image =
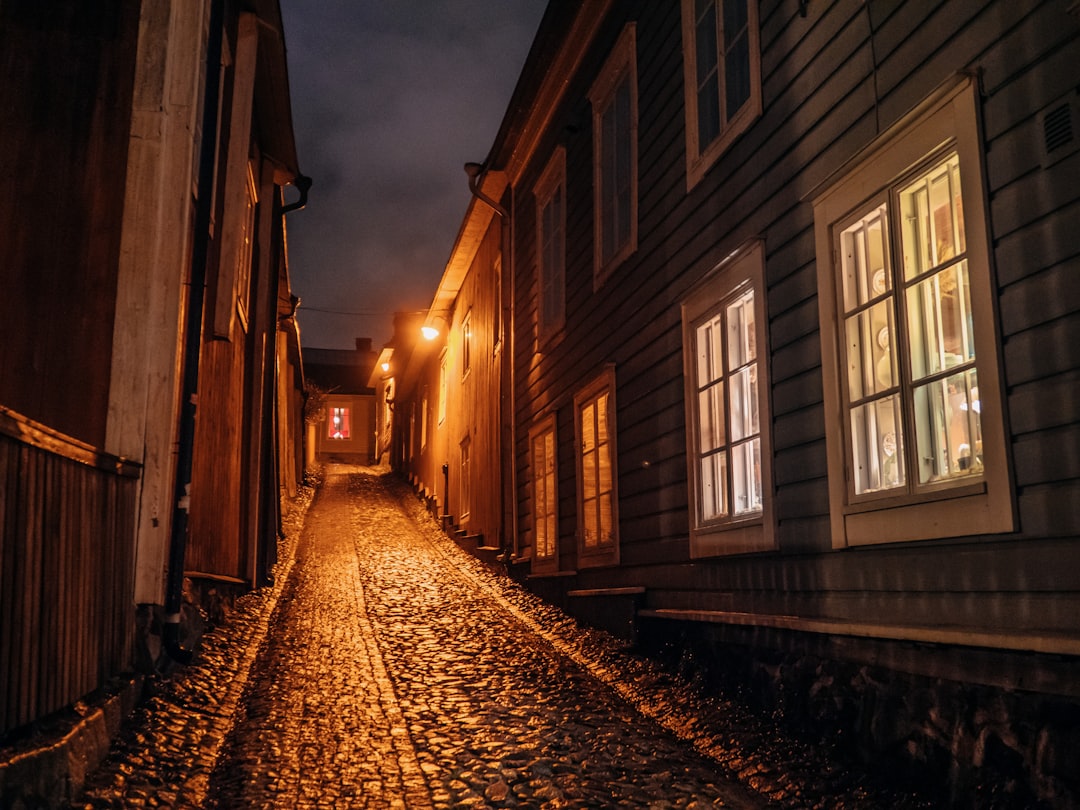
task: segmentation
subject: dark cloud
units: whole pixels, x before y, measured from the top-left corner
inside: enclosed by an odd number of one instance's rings
[[[429,305],[470,199],[463,163],[483,160],[489,151],[546,3],[540,0],[282,0],[293,111],[301,169],[315,180],[308,207],[288,219],[289,257],[294,291],[303,299],[300,318],[304,346],[346,349],[357,336],[373,337],[376,347],[390,337],[392,311],[422,309]],[[362,315],[341,315],[317,310],[371,313]]]

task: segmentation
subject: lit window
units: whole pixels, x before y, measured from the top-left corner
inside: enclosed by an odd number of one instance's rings
[[[888,134],[857,168],[818,199],[815,206],[827,413],[839,413],[843,423],[830,432],[830,488],[835,544],[956,536],[1013,529],[1013,520],[998,380],[996,334],[979,153],[980,146],[973,90],[967,82],[950,91],[913,122]],[[866,201],[866,189],[876,189],[876,195]]]
[[[557,498],[555,421],[553,414],[532,429],[530,437],[533,507],[534,569],[539,570],[557,567]]]
[[[327,438],[334,440],[348,440],[350,437],[350,409],[347,407],[329,407],[329,417],[327,421]]]
[[[471,442],[469,437],[465,437],[460,444],[460,472],[459,481],[460,515],[463,520],[467,519],[471,511],[471,469],[470,465],[471,453]]]
[[[761,100],[757,3],[749,0],[682,0],[684,49],[684,80],[687,124],[686,129],[688,171],[688,187],[696,184],[715,160],[761,112]]]
[[[767,364],[763,299],[764,256],[761,244],[756,242],[737,252],[703,282],[683,305],[683,321],[687,390],[686,397],[692,509],[691,550],[694,556],[772,548],[770,454],[768,427]]]
[[[839,232],[845,342],[848,411],[851,424],[851,458],[856,495],[977,475],[983,470],[980,408],[966,244],[962,223],[962,199],[958,155],[953,151],[908,180],[895,194],[861,212]],[[888,244],[890,229],[897,230],[901,262],[895,261]],[[914,444],[905,441],[905,424],[912,424]],[[900,341],[907,348],[900,357],[894,344]],[[915,478],[909,483],[909,467]]]
[[[614,371],[609,369],[575,398],[579,477],[579,566],[599,565],[617,562],[618,537],[616,479],[614,473]]]
[[[593,109],[595,244],[594,287],[598,287],[616,267],[637,249],[637,108],[636,45],[635,26],[631,24],[625,28],[608,61],[589,94]]]
[[[563,327],[565,311],[565,148],[559,147],[550,161],[536,187],[537,209],[538,277],[539,292],[538,301],[538,332],[541,342]]]
[[[426,448],[427,444],[428,408],[428,387],[424,386],[421,402],[420,433],[420,448],[422,452]]]

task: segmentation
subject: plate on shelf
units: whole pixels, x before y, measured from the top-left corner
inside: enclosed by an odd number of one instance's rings
[[[872,279],[872,287],[875,295],[880,295],[886,291],[886,287],[885,272],[884,268],[880,268],[874,272]]]

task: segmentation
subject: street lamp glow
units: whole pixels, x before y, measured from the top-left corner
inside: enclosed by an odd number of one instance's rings
[[[426,325],[421,328],[421,333],[426,340],[431,341],[435,339],[439,336],[439,331],[437,327]]]

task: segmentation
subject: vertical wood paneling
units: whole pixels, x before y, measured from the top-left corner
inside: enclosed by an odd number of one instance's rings
[[[39,719],[102,687],[109,678],[130,668],[133,630],[132,577],[134,558],[135,477],[74,460],[44,448],[29,445],[0,432],[0,623],[0,735]]]

